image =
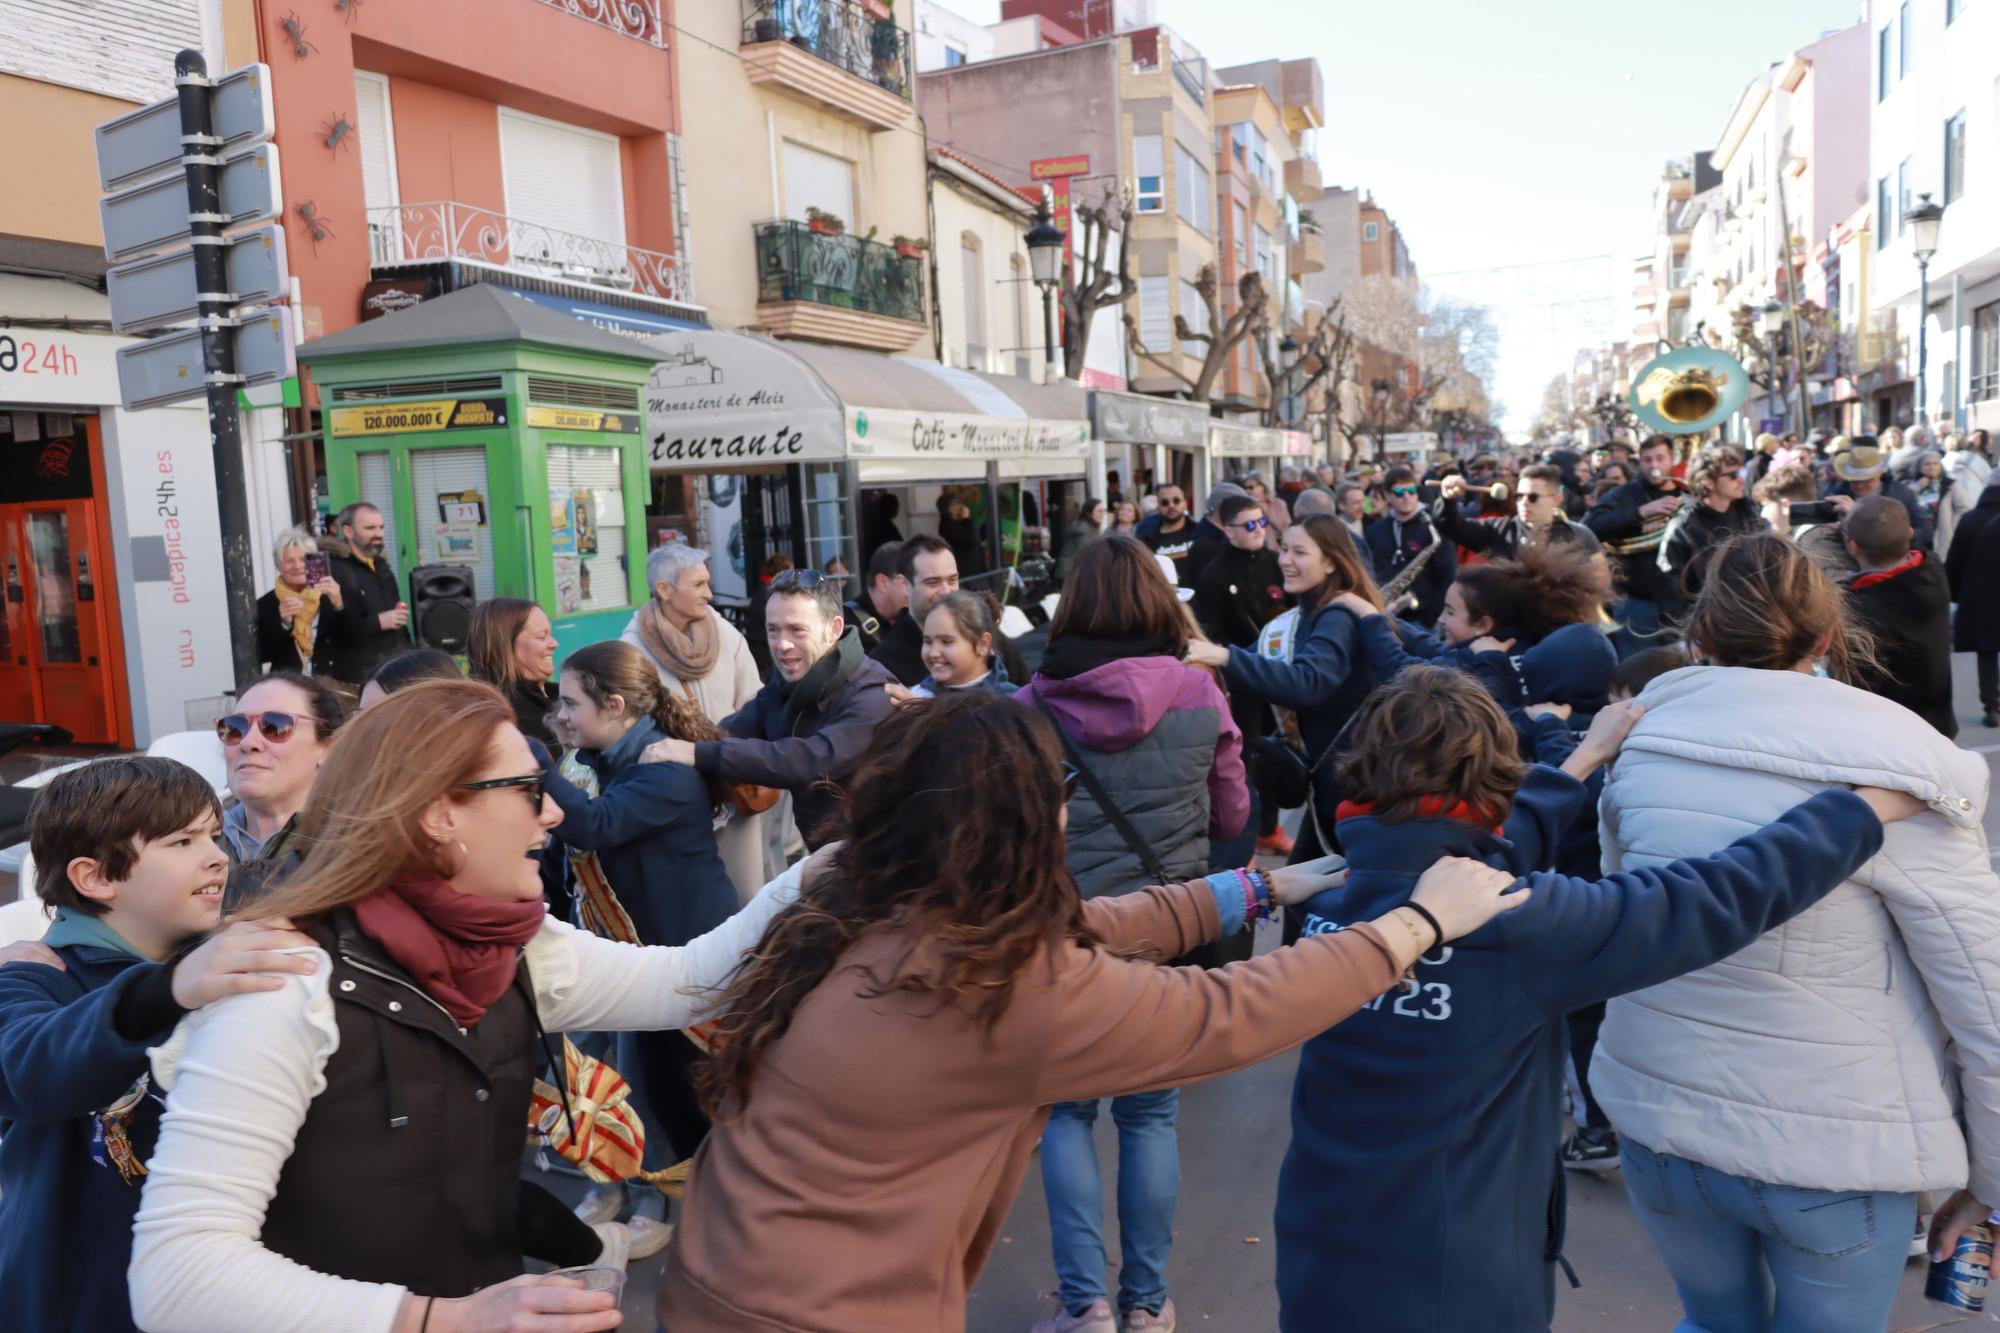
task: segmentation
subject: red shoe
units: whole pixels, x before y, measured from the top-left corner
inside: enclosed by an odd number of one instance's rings
[[[1285,832],[1281,826],[1267,836],[1260,836],[1256,843],[1256,850],[1260,853],[1267,853],[1277,856],[1289,857],[1293,853],[1295,845],[1294,839]]]

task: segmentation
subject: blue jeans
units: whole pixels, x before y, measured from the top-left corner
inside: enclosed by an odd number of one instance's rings
[[[1178,1089],[1111,1098],[1111,1113],[1119,1135],[1117,1202],[1122,1257],[1116,1306],[1121,1316],[1141,1307],[1157,1313],[1167,1300],[1166,1280],[1180,1181],[1176,1125]],[[1099,1101],[1055,1103],[1042,1139],[1042,1171],[1049,1212],[1059,1299],[1069,1311],[1078,1311],[1106,1297],[1106,1264],[1101,1215],[1102,1186],[1093,1135]]]
[[[1756,1181],[1674,1155],[1656,1153],[1627,1137],[1620,1140],[1623,1172],[1633,1206],[1670,1271],[1685,1312],[1676,1333],[1879,1333],[1887,1326],[1915,1227],[1917,1200],[1915,1193],[1816,1190]]]
[[[1620,627],[1611,637],[1620,661],[1670,641],[1661,635],[1661,617],[1659,605],[1650,600],[1629,597],[1614,606],[1612,615]]]

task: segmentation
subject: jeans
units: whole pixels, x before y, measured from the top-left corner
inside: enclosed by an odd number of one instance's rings
[[[1176,1088],[1110,1099],[1119,1145],[1117,1201],[1121,1254],[1117,1308],[1121,1316],[1141,1307],[1157,1313],[1167,1300],[1166,1280],[1180,1181],[1176,1124],[1179,1092]],[[1102,1186],[1093,1135],[1099,1101],[1055,1103],[1043,1136],[1041,1156],[1060,1302],[1072,1312],[1106,1298],[1106,1264],[1101,1215]]]
[[[1613,615],[1620,627],[1611,637],[1620,661],[1648,649],[1660,646],[1668,640],[1661,636],[1661,614],[1658,604],[1647,599],[1628,597],[1613,608]]]
[[[1918,1197],[1913,1193],[1817,1190],[1760,1182],[1677,1156],[1654,1152],[1626,1137],[1620,1142],[1623,1172],[1634,1208],[1670,1271],[1685,1312],[1676,1333],[1879,1333],[1887,1326],[1915,1224]]]

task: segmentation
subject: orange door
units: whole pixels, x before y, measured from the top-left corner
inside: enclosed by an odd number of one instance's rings
[[[23,558],[20,505],[0,505],[0,595],[4,595],[4,616],[0,616],[0,722],[30,722],[39,720],[28,593],[27,565]]]
[[[116,703],[110,689],[112,673],[105,657],[108,638],[107,603],[100,600],[99,574],[105,569],[90,500],[68,500],[0,505],[0,577],[4,577],[6,657],[0,665],[0,720],[49,722],[67,728],[79,744],[111,744],[117,740]]]

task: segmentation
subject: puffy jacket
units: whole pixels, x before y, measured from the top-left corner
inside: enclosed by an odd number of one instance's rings
[[[1619,1132],[1644,1144],[1761,1181],[1818,1189],[1903,1191],[1969,1188],[1981,1199],[2000,1200],[2000,1013],[2000,881],[1991,869],[1983,828],[1989,773],[1981,756],[1959,750],[1903,707],[1835,681],[1790,671],[1691,666],[1656,679],[1641,695],[1646,709],[1607,781],[1600,809],[1605,873],[1709,853],[1829,786],[1871,784],[1910,792],[1931,809],[1888,827],[1882,851],[1813,908],[1718,964],[1611,1002],[1591,1070],[1592,1091]]]
[[[1168,881],[1198,878],[1209,869],[1209,837],[1231,838],[1240,833],[1249,813],[1240,734],[1219,686],[1203,670],[1168,656],[1144,656],[1116,660],[1061,680],[1038,675],[1014,697],[1047,713],[1080,748],[1086,764],[1166,871]],[[1086,787],[1080,785],[1068,807],[1067,862],[1085,898],[1136,890],[1154,881]]]

